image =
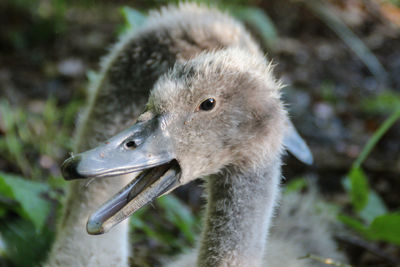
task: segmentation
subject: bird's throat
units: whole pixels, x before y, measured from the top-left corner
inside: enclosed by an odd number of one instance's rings
[[[207,181],[208,197],[205,225],[203,231],[198,260],[198,267],[209,266],[260,266],[262,261],[262,257],[265,247],[267,241],[268,231],[279,191],[280,169],[280,161],[259,166],[259,170],[254,170],[250,172],[243,172],[234,167],[228,168],[220,174],[211,176]]]

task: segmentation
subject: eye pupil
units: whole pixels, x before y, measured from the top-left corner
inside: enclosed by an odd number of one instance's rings
[[[208,111],[214,108],[216,103],[216,100],[214,98],[210,98],[206,100],[201,103],[200,108],[201,110]]]

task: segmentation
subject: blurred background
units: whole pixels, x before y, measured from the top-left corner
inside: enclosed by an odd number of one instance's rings
[[[276,65],[276,73],[287,85],[284,95],[294,123],[314,153],[315,163],[312,167],[304,166],[288,155],[284,167],[285,191],[305,191],[309,183],[317,183],[321,194],[337,211],[337,220],[344,228],[335,237],[353,266],[400,266],[400,13],[400,0],[220,0],[213,3],[242,21],[257,39],[267,55]],[[178,1],[35,0],[0,0],[0,266],[35,266],[43,260],[54,237],[56,222],[61,212],[67,185],[61,177],[59,166],[71,150],[76,116],[84,105],[87,85],[98,69],[99,60],[122,33],[140,26],[146,20],[147,10]],[[160,260],[186,250],[192,246],[201,228],[202,187],[199,180],[137,212],[130,221],[133,254],[131,266],[159,266]]]

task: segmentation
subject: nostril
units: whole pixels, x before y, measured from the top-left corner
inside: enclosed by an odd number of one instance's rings
[[[124,145],[128,148],[136,148],[137,146],[136,142],[134,141],[129,141]]]

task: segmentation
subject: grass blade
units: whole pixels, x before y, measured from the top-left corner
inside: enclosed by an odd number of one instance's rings
[[[363,42],[348,28],[346,24],[342,22],[339,18],[334,15],[327,5],[326,5],[319,0],[306,0],[302,2],[346,43],[367,67],[370,71],[378,80],[382,82],[386,82],[388,77],[387,73],[383,67],[375,56]]]
[[[353,168],[359,168],[366,158],[370,153],[377,143],[382,137],[400,117],[400,108],[399,108],[393,112],[382,124],[369,140],[358,157],[353,164]]]

